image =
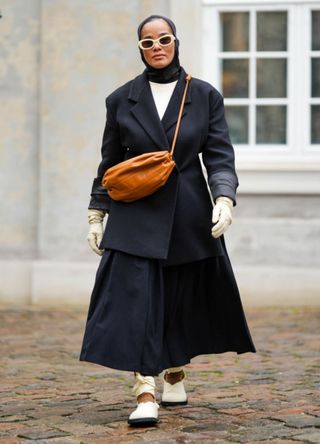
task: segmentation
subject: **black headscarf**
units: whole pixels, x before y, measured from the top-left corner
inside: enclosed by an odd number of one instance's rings
[[[146,66],[146,72],[148,80],[158,83],[169,83],[179,79],[180,72],[181,68],[179,58],[179,41],[177,38],[174,42],[175,46],[175,51],[173,59],[169,65],[163,68],[155,68],[147,63],[144,57],[144,51],[139,48],[141,56],[142,61]],[[139,40],[141,39],[141,30],[145,24],[156,19],[161,19],[167,22],[170,27],[172,31],[172,33],[176,38],[176,28],[174,23],[168,18],[164,16],[158,15],[151,15],[142,21],[139,26],[137,31]]]

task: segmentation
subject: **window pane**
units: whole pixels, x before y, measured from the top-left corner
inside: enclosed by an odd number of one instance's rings
[[[312,50],[320,50],[320,11],[312,11]]]
[[[280,12],[257,12],[257,51],[287,51],[287,12],[282,11]]]
[[[312,58],[312,74],[311,72],[312,80],[312,97],[320,97],[320,58]]]
[[[257,59],[257,97],[262,98],[267,98],[286,97],[287,93],[286,83],[287,71],[286,69],[287,63],[286,59]]]
[[[261,106],[256,106],[256,117],[257,121],[256,132],[256,140],[257,144],[286,144],[286,106],[279,106],[275,105],[269,106]]]
[[[226,97],[243,98],[248,97],[248,71],[249,63],[248,59],[234,59],[228,60],[226,59],[222,61],[223,79],[223,95]]]
[[[231,13],[221,13],[220,15],[222,35],[221,44],[221,51],[249,51],[249,12],[233,12]]]
[[[320,105],[312,105],[311,108],[311,143],[314,144],[320,144]]]
[[[231,140],[233,144],[248,144],[248,106],[225,106],[226,113],[226,117],[227,121],[229,127]]]

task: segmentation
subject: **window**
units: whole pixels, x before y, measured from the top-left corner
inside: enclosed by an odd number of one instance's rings
[[[310,133],[311,145],[320,144],[320,10],[311,10],[311,37],[310,41],[311,45],[311,97],[310,104],[311,108],[310,111],[311,117],[310,122],[311,124]]]
[[[320,9],[319,2],[286,1],[282,3],[274,1],[250,1],[242,2],[238,0],[221,2],[207,0],[203,2],[203,76],[220,90],[224,97],[227,121],[229,125],[231,138],[236,150],[238,159],[248,165],[268,162],[277,165],[285,165],[315,166],[315,162],[320,163]]]
[[[249,12],[219,12],[220,46],[220,70],[222,78],[222,93],[226,99],[226,113],[230,128],[232,140],[237,144],[259,145],[264,144],[286,144],[287,138],[286,132],[287,98],[287,11],[253,11]],[[255,25],[250,27],[250,21],[254,21]]]

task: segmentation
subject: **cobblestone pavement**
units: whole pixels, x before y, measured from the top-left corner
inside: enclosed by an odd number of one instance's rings
[[[218,355],[204,355],[196,357],[186,368],[187,376],[185,382],[189,397],[189,405],[181,407],[159,408],[160,421],[156,426],[147,428],[132,428],[127,425],[127,416],[136,407],[131,391],[134,382],[133,373],[118,371],[78,360],[86,316],[84,309],[53,310],[37,308],[16,308],[0,307],[1,378],[0,383],[0,444],[37,443],[61,444],[144,443],[250,443],[281,444],[306,443],[320,443],[319,363],[319,342],[320,310],[315,308],[246,308],[246,315],[257,350],[256,354],[248,353],[240,355],[230,352]],[[158,399],[160,400],[161,378],[157,377]]]

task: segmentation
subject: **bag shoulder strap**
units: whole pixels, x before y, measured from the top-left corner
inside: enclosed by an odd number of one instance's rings
[[[170,154],[173,155],[174,150],[178,134],[180,126],[181,119],[185,101],[186,97],[186,95],[190,80],[192,79],[192,76],[189,74],[187,74],[186,79],[185,77],[186,83],[182,99],[179,111],[177,123],[175,131],[171,149]]]

